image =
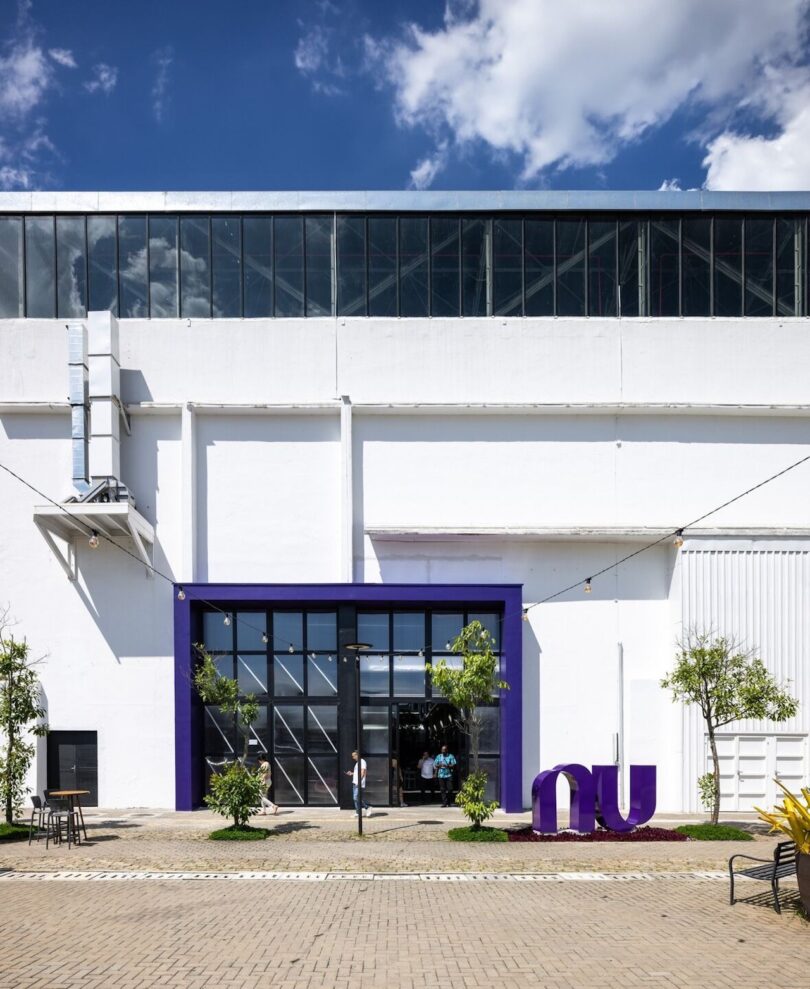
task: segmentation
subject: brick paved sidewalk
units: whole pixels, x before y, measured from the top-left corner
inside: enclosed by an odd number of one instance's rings
[[[757,989],[776,981],[781,989],[807,989],[810,966],[810,927],[787,908],[780,918],[768,905],[727,905],[724,883],[661,879],[653,883],[630,881],[619,883],[578,882],[531,884],[489,882],[430,884],[393,880],[378,883],[208,882],[12,883],[3,887],[0,917],[0,989],[111,989],[224,987],[290,989],[413,989],[417,987],[603,989],[615,985],[661,989]]]
[[[222,825],[222,819],[206,812],[187,814],[142,811],[94,812],[87,818],[90,841],[83,846],[44,849],[46,844],[0,843],[0,868],[47,870],[71,869],[196,871],[223,870],[400,872],[463,871],[546,872],[569,871],[680,871],[724,869],[729,856],[738,851],[770,856],[775,839],[758,837],[756,843],[686,842],[682,843],[516,844],[481,845],[449,842],[446,829],[460,822],[458,812],[436,813],[436,808],[390,809],[364,822],[365,838],[357,839],[351,813],[285,813],[275,817],[255,817],[252,823],[267,827],[272,834],[266,841],[226,843],[207,840],[209,831]],[[528,816],[495,819],[501,827],[529,821]]]

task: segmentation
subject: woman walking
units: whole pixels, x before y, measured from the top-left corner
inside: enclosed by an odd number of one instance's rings
[[[272,770],[266,755],[261,755],[258,770],[259,777],[262,784],[261,806],[262,804],[261,814],[267,815],[268,808],[272,808],[274,816],[278,814],[279,807],[269,799],[272,780]]]

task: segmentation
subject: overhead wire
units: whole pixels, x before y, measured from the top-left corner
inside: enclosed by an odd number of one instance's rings
[[[810,461],[810,453],[698,517],[673,529],[585,577],[577,580],[535,602],[522,608],[522,616],[525,621],[530,611],[539,606],[548,603],[581,586],[589,593],[595,580],[655,547],[675,538],[682,545],[684,533],[726,508],[804,464]],[[50,497],[6,465],[0,462],[0,468],[30,490],[64,513],[75,524],[83,526],[90,537],[101,538],[174,587],[178,587],[178,595],[186,596],[183,585],[175,581],[152,564],[147,563],[103,532],[92,528],[90,524],[78,519],[61,504]],[[212,602],[195,594],[194,600],[222,615],[226,625],[230,623],[232,614],[238,623],[260,634],[264,640],[284,644],[294,650],[295,643],[270,634],[266,630],[252,624],[235,612],[229,612]]]
[[[671,539],[677,539],[682,544],[684,533],[722,510],[793,470],[810,460],[809,454],[696,518],[673,529],[606,566],[592,573],[588,577],[580,579],[541,599],[523,608],[524,617],[534,608],[550,602],[584,584],[586,592],[590,591],[594,580],[647,551]]]
[[[53,506],[59,509],[76,525],[83,527],[90,538],[102,539],[171,585],[173,589],[177,587],[179,596],[185,597],[185,590],[183,584],[177,582],[151,563],[145,561],[109,536],[102,530],[94,529],[92,525],[77,517],[62,504],[56,501],[6,465],[0,462],[0,468],[20,483]],[[221,614],[226,625],[230,625],[234,617],[239,624],[260,634],[264,642],[281,643],[295,652],[295,643],[277,636],[239,616],[239,612],[229,612],[212,602],[195,594],[193,599]]]

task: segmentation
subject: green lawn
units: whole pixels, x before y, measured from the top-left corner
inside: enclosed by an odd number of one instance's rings
[[[3,822],[0,825],[0,841],[13,841],[27,839],[29,834],[29,826],[26,824],[17,824],[19,823],[10,824]]]
[[[231,824],[231,826],[213,831],[209,836],[210,839],[224,841],[245,841],[266,839],[270,833],[269,829],[253,827],[249,825],[244,825],[240,827]]]
[[[720,824],[715,825],[707,823],[692,825],[683,825],[676,828],[678,832],[688,835],[692,840],[715,841],[754,841],[754,836],[748,832],[732,826]]]
[[[478,830],[468,826],[452,828],[448,832],[448,837],[454,841],[495,842],[504,842],[508,841],[508,837],[507,832],[499,828],[495,828],[486,826],[481,826]]]

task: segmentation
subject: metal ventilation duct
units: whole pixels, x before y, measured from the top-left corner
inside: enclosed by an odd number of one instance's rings
[[[79,495],[85,494],[89,488],[89,391],[88,346],[87,331],[83,323],[71,323],[67,325],[68,339],[69,391],[69,401],[71,409],[72,461],[72,483]]]

